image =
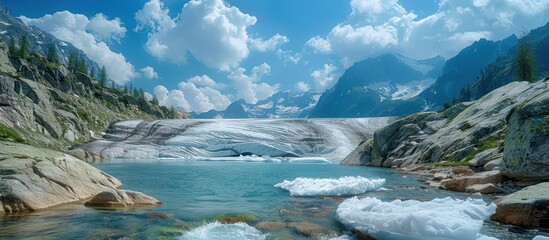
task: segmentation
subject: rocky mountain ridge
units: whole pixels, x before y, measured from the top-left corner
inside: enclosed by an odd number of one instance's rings
[[[212,110],[208,112],[199,114],[192,114],[194,118],[201,119],[218,119],[222,118],[226,119],[247,118],[302,118],[307,116],[317,103],[320,96],[320,94],[312,92],[296,93],[287,91],[283,92],[279,92],[270,97],[255,104],[251,104],[247,103],[243,100],[236,101],[232,103],[225,110],[221,111]]]
[[[424,110],[427,106],[426,101],[415,97],[421,92],[430,86],[440,74],[445,60],[440,57],[423,60],[415,60],[399,55],[387,54],[374,58],[370,58],[356,63],[344,72],[335,86],[322,94],[318,102],[308,117],[364,117],[387,116],[400,116]]]

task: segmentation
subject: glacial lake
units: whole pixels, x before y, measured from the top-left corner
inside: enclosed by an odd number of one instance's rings
[[[288,192],[272,186],[285,180],[292,180],[298,177],[321,178],[337,178],[345,176],[357,176],[386,179],[384,189],[359,195],[375,197],[383,200],[406,199],[429,200],[447,196],[462,199],[472,196],[465,194],[441,190],[426,186],[417,180],[418,176],[405,174],[386,168],[352,167],[330,163],[248,162],[198,161],[180,162],[174,161],[126,162],[115,161],[94,165],[124,182],[124,188],[143,192],[162,201],[162,206],[146,209],[127,209],[115,211],[85,208],[82,203],[65,205],[47,210],[24,215],[16,215],[0,217],[0,239],[20,239],[24,238],[45,239],[179,239],[185,232],[226,217],[249,219],[250,227],[262,221],[273,221],[289,223],[314,223],[322,226],[325,231],[316,239],[329,239],[343,234],[344,228],[334,219],[337,206],[346,197],[291,197]],[[530,239],[537,234],[533,232],[517,234],[508,230],[509,226],[486,221],[482,231],[483,234],[503,239]],[[291,227],[262,232],[267,234],[266,239],[311,239]]]

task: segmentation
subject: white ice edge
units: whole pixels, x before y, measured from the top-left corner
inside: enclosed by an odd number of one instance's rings
[[[495,239],[478,234],[484,221],[495,212],[496,207],[495,203],[487,203],[480,199],[471,199],[461,200],[449,198],[437,199],[426,202],[414,200],[384,202],[378,199],[369,197],[361,199],[354,197],[343,202],[337,207],[336,218],[350,230],[358,230],[377,239],[416,239],[420,240],[443,239]]]
[[[385,183],[385,179],[372,179],[361,177],[342,177],[338,179],[320,178],[297,178],[291,181],[286,180],[273,186],[289,191],[291,196],[345,196],[358,195],[370,191],[374,191],[382,187]]]

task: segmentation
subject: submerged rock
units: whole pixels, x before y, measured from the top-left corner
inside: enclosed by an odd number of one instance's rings
[[[101,192],[85,203],[86,206],[95,207],[117,207],[140,206],[155,206],[161,204],[159,200],[139,192],[127,190],[121,190],[109,189]]]
[[[0,160],[0,207],[0,214],[7,213],[28,212],[46,208],[65,203],[74,202],[89,198],[106,189],[112,189],[121,186],[121,182],[115,178],[76,158],[59,152],[15,143],[2,142],[0,149],[2,156]]]
[[[256,229],[270,231],[282,229],[286,227],[286,223],[282,222],[275,222],[264,221],[257,223],[255,226]]]
[[[495,213],[490,219],[501,222],[526,227],[534,227],[549,228],[549,181],[528,187],[516,192],[496,200],[497,208]]]

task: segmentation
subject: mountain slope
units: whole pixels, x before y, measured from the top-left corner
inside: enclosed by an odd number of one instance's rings
[[[517,45],[515,44],[507,53],[496,60],[484,69],[478,80],[469,89],[471,99],[477,99],[485,95],[495,89],[516,80],[516,71],[515,58],[517,54]],[[537,78],[549,75],[549,55],[547,54],[549,51],[549,23],[544,26],[533,30],[527,35],[525,37],[525,41],[530,45],[535,61],[535,70],[534,77]]]
[[[59,59],[59,63],[63,65],[68,65],[69,60],[69,56],[73,51],[79,54],[81,60],[83,60],[88,70],[93,68],[98,72],[100,68],[98,64],[88,58],[84,53],[84,52],[75,47],[69,42],[62,41],[50,34],[35,27],[27,27],[21,20],[10,15],[9,11],[5,7],[0,4],[0,40],[1,40],[8,44],[12,41],[17,45],[22,37],[26,36],[31,44],[30,48],[31,52],[39,53],[44,56],[46,56],[50,47],[55,45]]]
[[[43,53],[45,43],[61,44],[62,42],[36,28],[30,28],[23,24],[17,19],[10,16],[5,9],[0,9],[0,92],[0,129],[10,134],[0,134],[0,141],[9,141],[22,142],[41,147],[64,151],[70,146],[88,141],[95,136],[99,136],[111,123],[122,120],[133,119],[146,119],[175,118],[186,117],[177,112],[157,105],[146,100],[142,91],[135,89],[129,92],[122,89],[100,86],[97,80],[86,73],[74,68],[67,68],[61,60],[59,64],[47,60]],[[28,36],[29,46],[29,56],[20,56],[9,50],[7,43],[2,40],[23,36]],[[75,49],[72,45],[67,43],[60,48],[60,60],[65,56],[63,52]],[[81,60],[92,62],[82,54]]]
[[[370,58],[355,64],[345,71],[334,87],[322,94],[318,103],[308,117],[362,117],[403,115],[423,110],[426,103],[421,99],[415,98],[419,93],[431,85],[440,73],[444,60],[440,57],[418,61],[398,55],[387,54],[374,58]]]
[[[304,117],[308,115],[310,111],[316,104],[320,94],[309,92],[298,94],[287,91],[285,92],[279,92],[270,97],[255,104],[249,104],[242,100],[236,101],[229,105],[226,110],[220,111],[213,110],[202,114],[193,114],[193,117],[200,119],[204,119],[223,118],[227,119],[248,118],[293,118]]]
[[[506,53],[512,47],[518,43],[517,36],[513,35],[501,41],[490,41],[483,38],[462,50],[454,57],[448,60],[444,66],[443,73],[433,85],[419,95],[427,101],[432,108],[439,108],[445,103],[451,101],[460,95],[460,90],[475,82],[480,74],[481,70],[500,56]]]

